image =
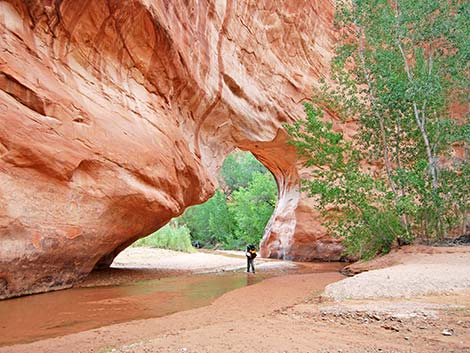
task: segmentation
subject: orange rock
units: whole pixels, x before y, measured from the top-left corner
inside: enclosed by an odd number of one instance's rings
[[[70,286],[96,267],[109,265],[117,254],[137,239],[158,229],[189,206],[204,202],[215,192],[217,173],[225,157],[236,148],[250,151],[273,172],[279,186],[279,201],[262,241],[262,254],[289,259],[336,259],[341,248],[336,241],[326,237],[308,200],[301,199],[298,190],[299,174],[295,151],[286,145],[286,133],[281,125],[303,116],[301,102],[309,96],[313,84],[327,75],[334,37],[332,22],[333,6],[329,1],[312,0],[234,1],[130,1],[106,0],[86,1],[13,0],[0,2],[0,211],[0,273],[6,273],[0,289],[0,298]],[[36,234],[41,234],[41,247],[37,246]]]

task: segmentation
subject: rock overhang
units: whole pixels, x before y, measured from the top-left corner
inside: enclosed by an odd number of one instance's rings
[[[338,242],[328,239],[323,248],[314,244],[325,236],[313,207],[298,191],[300,165],[282,125],[303,116],[301,102],[309,97],[311,85],[327,75],[333,40],[333,3],[322,1],[200,1],[196,3],[184,1],[35,1],[0,1],[0,112],[4,123],[0,127],[0,298],[70,286],[96,267],[107,266],[118,253],[137,239],[156,230],[189,206],[207,200],[215,191],[217,172],[226,156],[236,148],[251,151],[275,176],[279,189],[279,202],[264,234],[261,251],[264,256],[291,259],[334,259],[339,257]]]

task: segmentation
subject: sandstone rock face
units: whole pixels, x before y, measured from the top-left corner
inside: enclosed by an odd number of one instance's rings
[[[109,265],[118,253],[137,239],[153,232],[189,206],[206,201],[217,187],[216,175],[225,157],[236,148],[250,151],[273,172],[279,187],[279,201],[262,240],[262,255],[288,259],[336,259],[341,249],[337,242],[325,236],[314,210],[298,191],[299,171],[294,150],[286,145],[286,134],[281,125],[302,116],[301,101],[308,97],[312,85],[327,74],[334,35],[332,28],[333,3],[325,0],[243,0],[92,0],[7,0],[0,4],[0,298],[71,286],[96,267]]]

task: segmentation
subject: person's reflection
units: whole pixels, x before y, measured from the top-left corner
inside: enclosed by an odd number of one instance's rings
[[[250,276],[246,276],[246,286],[248,286],[254,284],[258,282],[256,279],[257,279],[257,277],[249,275]]]

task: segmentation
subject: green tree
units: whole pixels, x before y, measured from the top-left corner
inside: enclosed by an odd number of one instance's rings
[[[239,151],[227,157],[221,169],[218,182],[224,187],[223,191],[218,189],[213,197],[203,204],[191,207],[179,218],[178,222],[187,226],[190,230],[192,241],[198,241],[208,247],[222,247],[228,249],[240,249],[245,247],[247,243],[259,244],[266,225],[274,209],[277,195],[277,187],[273,177],[265,167],[250,153]]]
[[[338,2],[336,24],[341,35],[332,64],[332,82],[314,90],[311,106],[307,106],[308,123],[295,125],[290,131],[308,165],[321,170],[335,170],[334,163],[347,163],[352,171],[342,172],[340,181],[323,175],[309,185],[310,193],[319,197],[324,209],[336,207],[348,216],[350,198],[358,210],[347,218],[341,216],[335,224],[348,241],[360,237],[371,224],[366,220],[369,206],[388,218],[393,229],[392,234],[399,238],[417,236],[432,238],[444,236],[460,220],[464,224],[469,205],[465,194],[468,190],[468,159],[450,155],[451,147],[468,148],[469,128],[468,118],[461,120],[453,119],[451,107],[461,101],[468,102],[470,69],[469,50],[469,3],[465,1],[415,0],[354,0],[350,2]],[[343,120],[356,119],[360,130],[352,139],[350,150],[337,151],[338,145],[323,146],[332,128],[321,121],[322,110],[333,111]],[[343,185],[349,185],[350,190],[361,190],[358,180],[368,184],[367,178],[374,176],[365,200],[356,200],[354,193],[340,192],[336,199],[320,194]],[[384,166],[374,175],[367,173],[367,166]],[[382,234],[372,234],[361,241],[373,241]],[[329,187],[324,191],[317,184],[323,182]],[[316,144],[316,149],[308,149],[311,143]],[[360,162],[363,166],[359,171],[356,167]],[[320,133],[320,139],[313,135]]]
[[[187,226],[190,230],[193,241],[198,241],[207,246],[215,246],[218,244],[223,244],[230,243],[234,229],[234,221],[232,215],[229,211],[226,199],[224,193],[218,190],[214,196],[205,203],[188,208],[185,213],[181,216],[179,221]]]
[[[229,155],[224,162],[219,174],[219,182],[221,186],[225,186],[226,194],[230,194],[234,191],[238,190],[242,187],[247,187],[256,172],[261,173],[266,173],[267,171],[265,167],[250,153],[239,151]]]
[[[242,187],[237,191],[232,194],[232,200],[229,205],[230,211],[235,222],[235,238],[241,246],[248,244],[258,244],[260,241],[267,223],[272,215],[276,203],[277,195],[277,188],[273,176],[269,173],[260,173],[256,172],[253,176],[251,180],[246,188]]]
[[[161,248],[185,252],[191,252],[195,251],[191,244],[190,230],[185,226],[179,226],[176,221],[172,221],[162,228],[146,237],[138,240],[132,245],[135,247],[146,247]]]
[[[378,253],[388,252],[394,240],[399,237],[406,237],[405,231],[400,222],[400,217],[393,206],[394,196],[388,187],[387,180],[385,176],[375,175],[370,171],[361,167],[363,155],[353,141],[346,141],[342,133],[334,132],[332,123],[322,121],[323,112],[310,103],[305,103],[306,118],[287,128],[298,151],[306,166],[310,167],[311,178],[302,180],[303,190],[308,192],[317,202],[331,234],[335,236],[344,238],[344,243],[346,247],[346,254],[368,259]]]

